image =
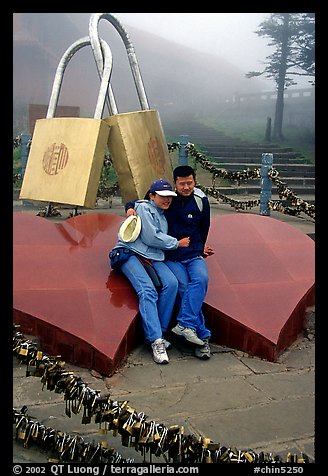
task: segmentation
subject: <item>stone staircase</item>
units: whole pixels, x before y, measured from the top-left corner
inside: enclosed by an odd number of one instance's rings
[[[315,164],[306,164],[303,157],[291,148],[280,146],[276,144],[257,144],[232,138],[212,128],[193,122],[183,124],[178,123],[163,125],[166,134],[179,142],[179,135],[188,135],[189,141],[201,152],[220,168],[230,171],[242,171],[248,168],[252,170],[261,167],[262,153],[273,153],[273,167],[279,171],[279,177],[298,196],[309,203],[315,203]],[[261,187],[260,180],[252,179],[238,186],[233,182],[226,181],[218,187],[220,192],[228,196],[237,195],[231,198],[238,200],[259,199]],[[212,176],[208,173],[203,173],[199,164],[197,170],[197,177],[199,182],[206,186],[211,184]],[[272,200],[279,200],[276,186],[272,183]]]

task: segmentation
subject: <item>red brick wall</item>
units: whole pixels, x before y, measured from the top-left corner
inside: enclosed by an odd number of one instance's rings
[[[46,117],[48,107],[47,105],[33,104],[29,104],[29,131],[32,136],[33,134],[36,120],[41,119]],[[55,117],[80,117],[80,107],[74,106],[62,106],[58,105],[56,109]]]

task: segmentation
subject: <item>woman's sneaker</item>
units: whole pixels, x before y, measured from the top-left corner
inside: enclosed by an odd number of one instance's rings
[[[154,361],[159,364],[167,364],[169,363],[169,359],[166,350],[164,340],[161,338],[157,338],[151,345],[153,356]]]
[[[163,337],[162,338],[162,339],[164,343],[166,349],[170,349],[172,348],[172,344],[167,340]]]
[[[172,332],[176,334],[177,335],[184,337],[187,341],[191,343],[199,346],[203,346],[204,345],[204,341],[200,339],[197,335],[195,330],[193,329],[184,327],[178,324],[173,328],[172,327]]]
[[[209,341],[209,338],[205,338],[204,341],[204,345],[200,347],[195,348],[195,356],[201,359],[206,360],[210,358],[211,356]]]

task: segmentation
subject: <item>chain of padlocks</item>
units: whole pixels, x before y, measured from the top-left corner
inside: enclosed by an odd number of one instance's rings
[[[242,171],[228,171],[217,167],[217,165],[205,157],[201,152],[197,150],[194,144],[188,143],[186,146],[187,151],[194,158],[195,162],[200,164],[202,168],[212,173],[212,187],[207,187],[197,184],[206,194],[211,196],[216,199],[228,204],[232,207],[238,210],[246,210],[260,205],[260,200],[248,200],[244,201],[232,199],[221,193],[215,186],[215,179],[220,178],[235,182],[239,185],[242,181],[246,181],[250,179],[257,179],[261,178],[261,170],[258,168],[252,169],[246,169]],[[277,186],[279,196],[281,200],[284,198],[290,201],[294,208],[284,205],[281,201],[269,200],[268,205],[270,209],[294,216],[299,216],[302,212],[315,220],[315,204],[310,204],[297,196],[295,192],[288,188],[286,183],[279,178],[279,171],[273,167],[271,167],[268,174],[273,183]],[[176,143],[167,144],[170,152],[181,147],[177,141]]]
[[[68,417],[83,411],[82,420],[83,425],[93,422],[99,425],[99,434],[104,435],[111,431],[114,436],[121,435],[121,444],[126,447],[132,447],[142,454],[145,462],[148,454],[150,464],[153,456],[161,458],[167,463],[285,463],[310,463],[307,455],[303,453],[299,455],[288,453],[284,461],[280,455],[226,447],[203,436],[189,435],[184,434],[184,427],[176,425],[169,426],[147,419],[146,415],[130,406],[127,400],[122,401],[112,400],[109,395],[102,396],[99,391],[92,389],[72,371],[64,370],[65,362],[60,360],[60,356],[52,357],[42,352],[36,343],[26,338],[14,325],[13,346],[13,353],[20,362],[26,365],[26,376],[41,377],[42,388],[59,393],[63,393],[66,406],[65,412]],[[26,449],[34,444],[56,455],[51,461],[67,461],[100,463],[109,462],[133,463],[134,459],[125,459],[113,448],[108,448],[107,440],[97,443],[86,442],[80,435],[73,435],[45,426],[28,415],[27,407],[23,406],[21,410],[13,409],[13,423],[16,429],[16,440],[22,442]]]
[[[288,207],[284,207],[282,203],[277,201],[269,200],[269,207],[274,210],[278,211],[282,211],[284,213],[296,216],[302,212],[314,219],[315,219],[315,204],[309,204],[308,202],[297,196],[295,192],[288,188],[286,183],[282,181],[279,177],[279,171],[273,167],[271,167],[268,174],[273,183],[277,186],[279,197],[288,199],[295,208]]]

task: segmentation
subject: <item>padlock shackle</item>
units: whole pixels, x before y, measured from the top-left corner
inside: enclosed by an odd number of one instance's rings
[[[150,109],[144,86],[134,48],[124,27],[111,13],[93,13],[90,18],[89,23],[89,34],[94,55],[100,77],[103,75],[103,57],[99,39],[98,27],[99,21],[103,18],[109,21],[113,25],[120,35],[124,43],[127,53],[140,104],[142,110],[148,110]],[[111,114],[117,114],[118,112],[117,106],[113,95],[112,94],[111,86],[109,86],[108,91],[110,105],[109,108]]]
[[[69,62],[77,51],[86,46],[91,45],[90,37],[83,37],[72,44],[63,54],[57,67],[47,113],[46,118],[52,118],[54,117],[63,80],[64,73]],[[104,65],[102,78],[95,111],[94,118],[101,119],[103,112],[112,69],[112,54],[109,45],[104,40],[100,39],[102,50],[104,54]]]

